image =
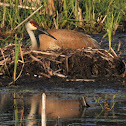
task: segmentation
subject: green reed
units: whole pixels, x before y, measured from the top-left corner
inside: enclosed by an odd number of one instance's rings
[[[64,0],[64,14],[67,19],[67,12],[68,14],[67,10],[68,6],[67,5],[67,0]]]
[[[93,13],[92,10],[92,0],[86,0],[85,3],[86,14],[85,15],[86,22],[92,21],[91,20],[93,14],[91,13]]]
[[[15,60],[14,67],[13,80],[15,83],[17,76],[16,78],[17,72],[18,60],[20,49],[20,47],[21,41],[17,42],[18,38],[17,40],[17,37],[15,37],[15,58],[14,62]]]
[[[107,21],[106,24],[108,37],[109,43],[109,51],[111,48],[111,41],[113,28],[113,23],[114,19],[113,14],[111,16],[107,17]]]
[[[111,0],[109,3],[106,14],[107,16],[105,23],[107,33],[108,37],[109,45],[109,51],[111,48],[111,44],[112,34],[115,34],[115,32],[118,27],[119,23],[121,19],[121,7],[120,9],[121,5],[120,7],[118,6],[119,2],[118,0],[117,1],[113,0]]]

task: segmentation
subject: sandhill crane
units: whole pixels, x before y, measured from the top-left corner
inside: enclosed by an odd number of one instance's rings
[[[96,40],[92,38],[88,35],[83,33],[71,30],[59,29],[51,29],[47,31],[43,30],[45,29],[40,28],[38,24],[34,21],[29,21],[26,25],[26,29],[31,39],[32,45],[32,49],[35,50],[45,50],[49,49],[51,50],[61,48],[68,49],[66,48],[77,49],[90,47],[95,48],[100,48],[100,47]],[[37,30],[39,31],[38,35],[35,35],[33,31],[35,30]]]

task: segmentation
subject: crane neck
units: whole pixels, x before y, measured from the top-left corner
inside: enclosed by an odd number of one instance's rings
[[[33,31],[27,28],[27,31],[30,37],[32,44],[32,48],[33,50],[37,50],[38,48],[37,40]]]

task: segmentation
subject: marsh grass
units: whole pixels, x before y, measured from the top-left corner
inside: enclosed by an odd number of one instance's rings
[[[113,28],[113,23],[114,19],[113,14],[111,16],[107,17],[106,25],[107,29],[108,38],[109,42],[109,51],[111,48],[111,41]]]
[[[120,12],[121,8],[120,7],[122,6],[118,6],[119,2],[118,0],[115,2],[115,0],[111,0],[108,6],[106,16],[107,14],[106,22],[105,20],[105,24],[106,28],[105,26],[107,32],[109,44],[109,50],[110,50],[112,45],[111,44],[112,34],[116,34],[115,33],[118,27],[119,23],[121,20],[121,10]]]
[[[67,1],[69,0],[58,1],[54,1],[55,9],[52,15],[50,15],[48,10],[50,10],[50,8],[48,8],[48,0],[43,0],[39,2],[41,3],[39,6],[35,1],[34,6],[36,9],[42,4],[46,7],[45,8],[40,10],[39,12],[34,15],[33,15],[32,19],[33,19],[39,23],[42,26],[47,29],[48,27],[53,28],[55,27],[53,19],[53,15],[55,15],[56,13],[56,18],[59,26],[57,27],[60,28],[66,28],[73,29],[79,25],[80,21],[83,22],[84,25],[79,26],[83,29],[85,29],[85,32],[90,32],[94,31],[95,25],[102,21],[106,14],[107,15],[112,12],[114,14],[120,14],[117,16],[117,15],[113,17],[114,19],[114,21],[116,17],[118,17],[116,21],[115,22],[115,24],[118,24],[121,20],[125,20],[126,18],[125,14],[126,10],[125,4],[126,6],[126,4],[124,0],[121,1],[117,0],[98,0],[100,1],[94,0],[84,0],[86,1],[80,0],[73,0]],[[4,23],[5,31],[13,30],[14,26],[15,27],[30,15],[33,11],[32,9],[28,9],[20,8],[18,7],[19,3],[20,5],[19,0],[15,0],[11,1],[7,0],[8,4],[10,4],[10,7],[7,7],[3,5],[3,7],[0,12],[0,24],[2,25],[3,21]],[[34,5],[26,0],[23,0],[25,1],[21,4],[24,6],[32,7]],[[19,27],[17,31],[17,33],[21,33],[23,34],[25,30],[24,27]],[[79,19],[79,8],[81,9],[82,13],[82,17],[83,18]],[[102,24],[103,28],[102,30],[106,29],[106,26],[108,25]],[[115,32],[116,30],[118,25],[114,26]],[[98,24],[97,27],[99,27]],[[14,4],[15,6],[12,5]]]
[[[67,17],[67,13],[68,15],[67,8],[68,10],[67,4],[67,0],[64,0],[64,13],[66,19]]]
[[[16,75],[17,77],[17,68],[19,55],[20,49],[21,40],[20,39],[18,43],[17,39],[18,40],[16,36],[15,37],[15,58],[14,63],[15,61],[14,65],[14,69],[13,78],[14,83],[17,79]]]

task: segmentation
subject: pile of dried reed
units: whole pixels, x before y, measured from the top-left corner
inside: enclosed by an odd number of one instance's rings
[[[71,49],[65,49],[50,51],[52,50],[44,51],[38,51],[30,50],[30,48],[25,47],[21,46],[20,49],[20,55],[18,59],[17,74],[19,74],[22,76],[27,76],[25,75],[32,76],[43,77],[51,78],[52,76],[56,76],[64,78],[68,81],[88,81],[88,79],[92,79],[90,80],[93,81],[92,78],[97,77],[106,77],[122,75],[125,71],[125,64],[114,52],[110,53],[107,51],[103,49],[90,49],[92,48],[82,49],[73,50]],[[0,49],[0,74],[4,76],[4,75],[13,76],[14,64],[14,58],[15,60],[14,51],[15,46],[16,45],[12,44]]]

